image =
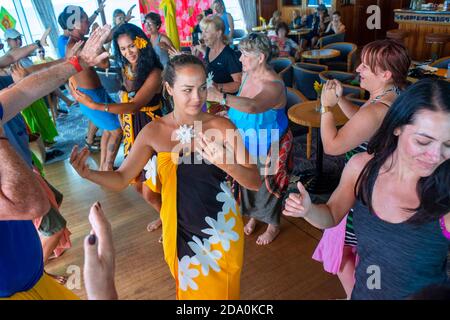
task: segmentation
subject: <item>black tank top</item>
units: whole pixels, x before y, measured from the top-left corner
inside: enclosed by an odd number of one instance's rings
[[[438,220],[417,226],[406,222],[394,224],[384,221],[374,214],[370,213],[368,207],[357,201],[354,207],[354,215],[353,220],[354,228],[358,241],[357,250],[359,258],[359,262],[356,268],[356,282],[352,295],[352,299],[404,299],[432,284],[443,284],[447,279],[446,269],[447,253],[449,249],[450,241],[444,236]],[[376,288],[377,276],[378,272],[380,289]]]

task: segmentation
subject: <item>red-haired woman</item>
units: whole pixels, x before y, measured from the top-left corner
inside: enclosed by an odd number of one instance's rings
[[[332,155],[341,155],[347,153],[347,160],[357,152],[365,152],[367,143],[380,126],[389,108],[395,101],[401,89],[405,89],[407,74],[411,61],[404,46],[392,40],[380,40],[369,43],[363,48],[361,56],[361,63],[356,70],[360,76],[360,86],[371,94],[369,100],[361,107],[353,105],[343,94],[343,85],[337,80],[329,80],[324,86],[321,98],[322,105],[321,116],[321,136],[325,153]],[[347,219],[343,219],[339,225],[332,229],[326,230],[313,256],[314,259],[323,262],[326,271],[338,275],[348,297],[350,297],[354,284],[355,260],[356,256],[355,249],[357,241],[353,231],[352,220],[352,210]],[[349,120],[343,127],[338,130],[335,125],[334,116],[330,108],[338,105]]]

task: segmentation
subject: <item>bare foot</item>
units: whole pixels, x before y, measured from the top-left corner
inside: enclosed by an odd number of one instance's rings
[[[272,242],[280,232],[280,228],[277,226],[271,225],[269,224],[265,232],[258,237],[256,243],[259,245],[266,245]]]
[[[254,218],[250,218],[250,219],[247,223],[244,228],[244,232],[246,235],[250,235],[254,231],[256,224],[256,220]]]
[[[65,285],[68,279],[68,276],[56,275],[48,273],[47,273],[49,276],[56,280],[56,282],[57,282],[62,285]]]
[[[160,218],[157,219],[148,224],[147,229],[148,232],[152,232],[156,230],[161,227],[162,223]]]

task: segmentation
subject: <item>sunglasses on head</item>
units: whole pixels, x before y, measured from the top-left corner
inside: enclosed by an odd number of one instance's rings
[[[254,32],[250,33],[248,36],[249,40],[254,40],[258,37],[258,33]]]

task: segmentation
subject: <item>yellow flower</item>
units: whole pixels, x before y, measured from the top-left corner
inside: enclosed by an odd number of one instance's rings
[[[314,84],[314,90],[319,94],[321,93],[323,86],[323,84],[321,84],[317,81],[315,81]]]
[[[259,20],[260,20],[262,24],[266,23],[266,20],[262,17],[260,15]]]
[[[139,48],[137,49],[142,49],[146,47],[147,47],[148,42],[144,39],[140,37],[136,37],[133,43],[134,43],[135,47]]]

